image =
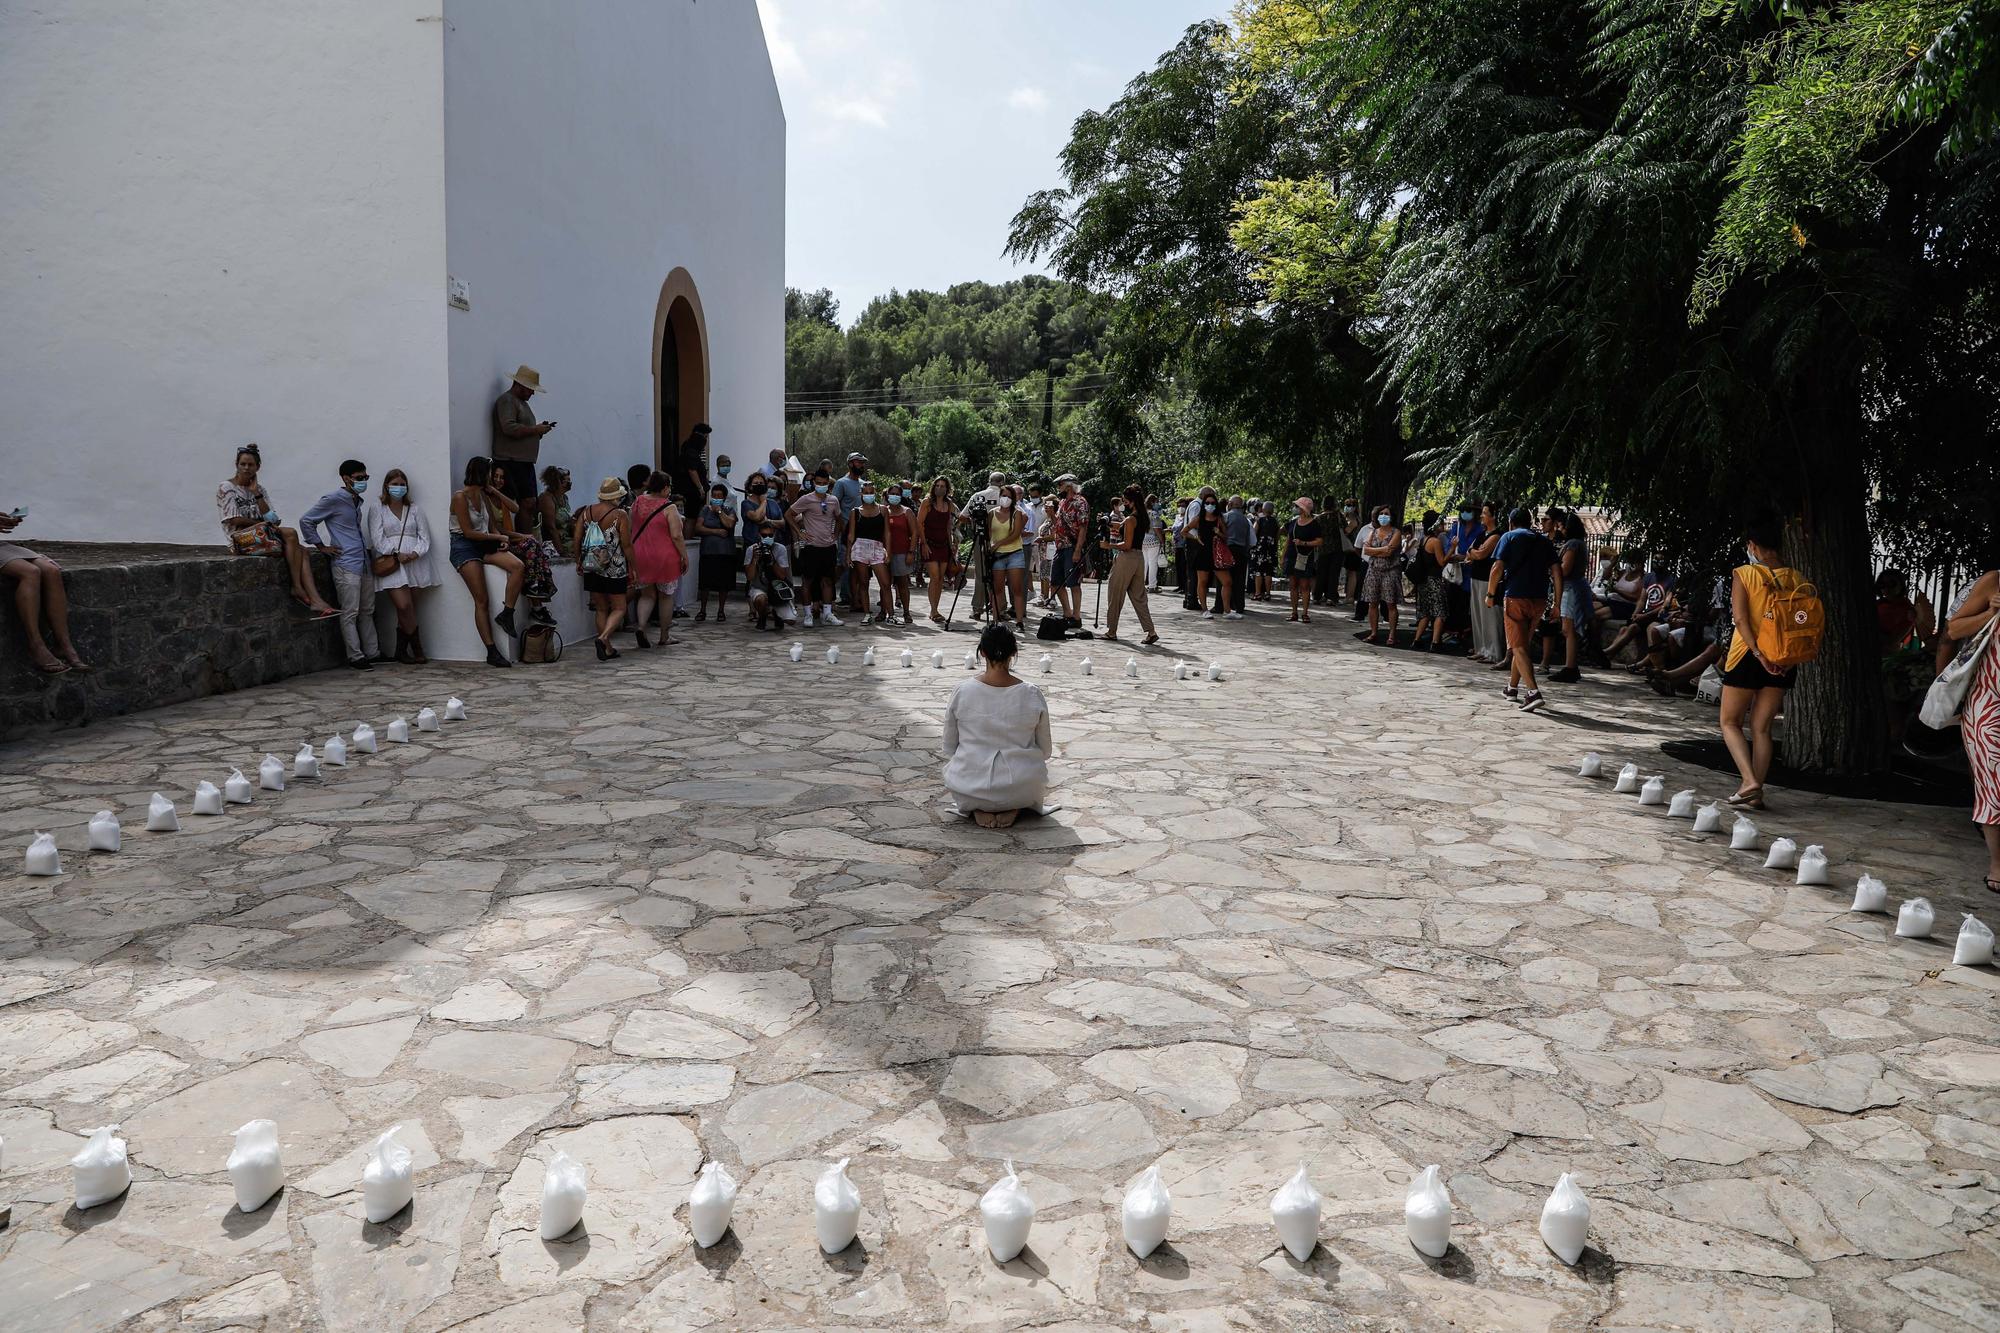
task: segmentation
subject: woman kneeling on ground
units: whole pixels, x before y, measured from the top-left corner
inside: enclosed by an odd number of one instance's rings
[[[1020,644],[1014,632],[997,622],[983,630],[977,649],[987,665],[980,675],[957,686],[949,699],[943,723],[944,783],[960,813],[970,813],[983,828],[1011,827],[1022,810],[1040,811],[1046,796],[1052,741],[1048,709],[1042,693],[1009,670]]]

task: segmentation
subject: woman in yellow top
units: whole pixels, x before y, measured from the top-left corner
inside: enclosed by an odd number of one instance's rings
[[[991,603],[993,623],[1000,623],[1010,609],[1017,628],[1025,630],[1025,592],[1027,553],[1024,548],[1025,521],[1021,510],[1022,492],[1019,486],[1003,486],[989,519],[988,566],[991,578]]]
[[[1805,582],[1801,573],[1783,564],[1781,529],[1775,520],[1761,519],[1751,523],[1744,538],[1748,563],[1733,570],[1731,596],[1733,629],[1723,668],[1720,719],[1722,737],[1739,771],[1741,783],[1729,804],[1764,809],[1764,784],[1773,756],[1772,726],[1783,705],[1785,693],[1794,683],[1798,668],[1775,668],[1756,650],[1756,626],[1773,586],[1788,589]],[[1743,731],[1747,716],[1749,736]]]

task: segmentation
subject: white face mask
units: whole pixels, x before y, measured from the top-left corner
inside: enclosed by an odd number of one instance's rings
[[[1011,509],[1014,502],[1011,496],[1001,496],[998,501],[998,507],[1004,510]]]

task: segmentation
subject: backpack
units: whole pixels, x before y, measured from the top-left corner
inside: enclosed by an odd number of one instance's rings
[[[552,663],[558,661],[565,646],[559,633],[553,626],[536,623],[529,625],[523,630],[520,657],[521,663]]]
[[[1785,670],[1817,659],[1825,629],[1825,609],[1815,587],[1794,572],[1789,584],[1772,570],[1758,566],[1758,576],[1747,583],[1752,621],[1752,642],[1758,654],[1774,669]]]
[[[596,520],[588,520],[582,538],[582,546],[577,565],[581,572],[591,574],[603,574],[610,562],[611,545],[604,531]]]

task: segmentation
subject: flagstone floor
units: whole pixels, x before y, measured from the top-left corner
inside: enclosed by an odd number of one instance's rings
[[[175,707],[0,751],[0,1135],[0,1330],[260,1326],[333,1330],[631,1328],[1586,1329],[1929,1330],[2000,1327],[2000,972],[1950,966],[1950,937],[1976,889],[1977,841],[1962,813],[1777,794],[1764,831],[1827,846],[1839,888],[1814,889],[1572,772],[1586,748],[1717,796],[1721,779],[1661,761],[1658,742],[1706,726],[1691,708],[1623,685],[1569,688],[1536,718],[1503,707],[1493,673],[1355,644],[1347,621],[1203,623],[1172,610],[1134,681],[1120,645],[1058,645],[1050,676],[1060,811],[998,834],[946,817],[932,749],[969,635],[850,628],[806,633],[807,661],[737,625],[688,627],[672,649],[505,672],[462,666],[324,675]],[[193,783],[456,692],[471,718],[209,819],[187,813]],[[1010,1156],[1040,1206],[1028,1255],[1002,1268],[982,1253],[974,1203]],[[278,1122],[289,1186],[257,1215],[230,1212],[229,1132],[258,1116]],[[363,1145],[398,1123],[420,1169],[414,1207],[383,1225],[364,1224],[358,1191]],[[89,1127],[122,1123],[136,1179],[121,1201],[78,1213],[66,1164]],[[1302,1161],[1325,1198],[1322,1248],[1301,1265],[1276,1246],[1267,1201]],[[865,1204],[859,1243],[830,1259],[813,1242],[811,1181],[843,1156]],[[590,1173],[584,1235],[545,1244],[535,1230],[543,1160],[560,1148]],[[1406,1182],[1438,1162],[1457,1206],[1451,1253],[1428,1262],[1403,1239]],[[1174,1196],[1170,1243],[1142,1264],[1120,1243],[1118,1199],[1155,1162]],[[732,1237],[699,1252],[685,1230],[687,1190],[707,1157],[744,1181]],[[1592,1249],[1569,1269],[1536,1236],[1542,1198],[1567,1170],[1593,1200]],[[1938,939],[1894,940],[1890,918],[1845,912],[1859,868],[1938,905]],[[20,851],[35,828],[57,831],[67,875],[24,878]],[[82,824],[104,806],[125,821],[122,853],[87,855]],[[141,831],[152,790],[180,803],[181,833]],[[1223,681],[1171,679],[1175,656],[1226,664]]]

